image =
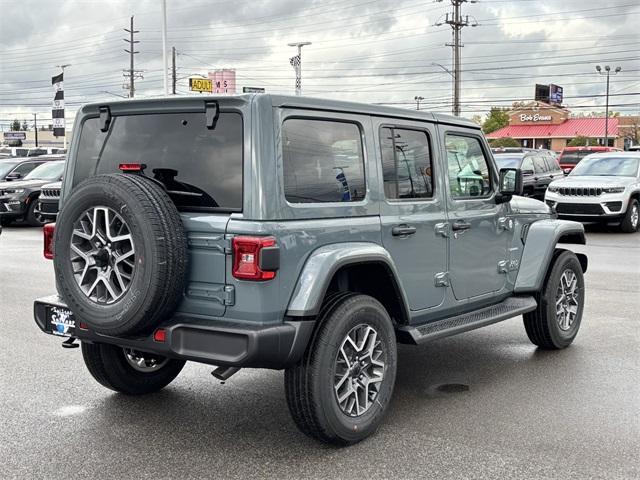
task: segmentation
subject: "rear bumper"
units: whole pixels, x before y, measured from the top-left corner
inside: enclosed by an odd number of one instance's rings
[[[282,369],[294,364],[302,357],[314,327],[314,321],[285,321],[276,325],[267,325],[245,324],[224,319],[198,318],[179,314],[156,327],[166,329],[166,338],[164,342],[153,341],[153,336],[117,337],[105,335],[76,327],[72,336],[84,342],[106,343],[152,353],[172,358],[199,362],[219,366]],[[34,300],[34,317],[37,325],[44,333],[50,333],[45,328],[47,307],[67,308],[61,298],[55,295]]]

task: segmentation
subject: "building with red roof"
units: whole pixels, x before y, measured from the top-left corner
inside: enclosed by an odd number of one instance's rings
[[[608,133],[609,146],[624,148],[624,140],[619,131],[619,119],[614,117],[609,118],[607,127],[605,117],[589,117],[571,118],[569,110],[560,106],[555,106],[542,102],[537,101],[509,112],[509,125],[487,135],[489,139],[509,137],[520,141],[522,146],[532,148],[545,148],[560,151],[575,137],[582,136],[594,140],[589,144],[596,145],[604,145],[605,129]]]

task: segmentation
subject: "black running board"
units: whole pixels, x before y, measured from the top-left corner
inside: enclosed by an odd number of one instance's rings
[[[534,310],[537,306],[536,300],[531,296],[515,296],[510,297],[499,303],[463,314],[416,326],[401,326],[397,328],[398,340],[403,343],[422,344],[430,341],[487,326]]]

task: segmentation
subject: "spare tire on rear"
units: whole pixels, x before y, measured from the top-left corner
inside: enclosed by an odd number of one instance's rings
[[[182,298],[187,278],[188,255],[186,236],[178,211],[164,189],[152,180],[137,174],[105,174],[91,177],[79,184],[65,201],[56,223],[54,245],[54,264],[58,291],[76,317],[76,323],[82,322],[96,332],[109,335],[120,335],[150,332],[158,323],[170,317]]]

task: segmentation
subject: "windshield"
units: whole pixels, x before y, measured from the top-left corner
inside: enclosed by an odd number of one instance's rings
[[[517,156],[505,154],[498,154],[494,156],[499,168],[519,168],[523,156]]]
[[[640,158],[620,157],[595,157],[586,158],[578,164],[578,165],[570,174],[570,176],[628,176],[633,177],[637,175]]]
[[[25,180],[32,180],[36,179],[49,180],[58,180],[61,176],[63,172],[65,162],[61,161],[51,161],[43,164],[37,167],[24,177]]]
[[[561,156],[559,160],[561,164],[577,164],[585,157],[593,153],[592,151],[585,150],[581,151],[574,151],[564,152]]]
[[[2,179],[14,168],[17,163],[18,162],[0,162],[0,179]]]

